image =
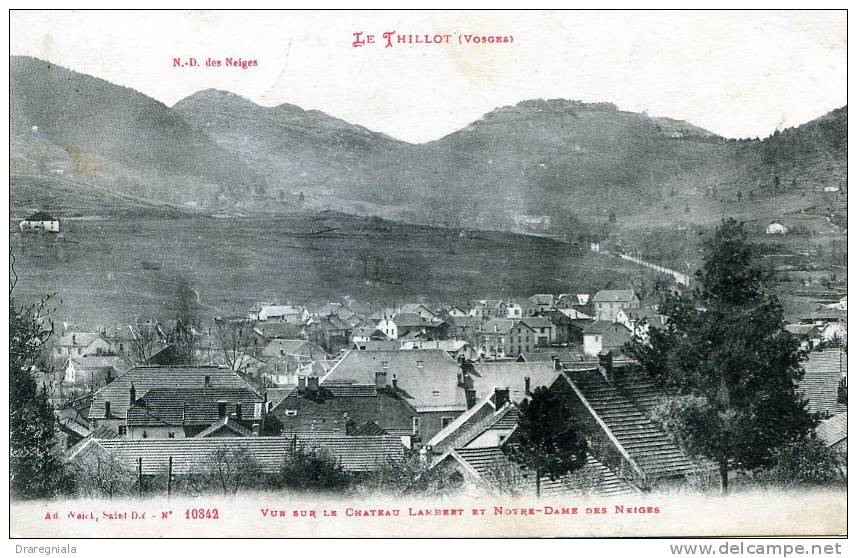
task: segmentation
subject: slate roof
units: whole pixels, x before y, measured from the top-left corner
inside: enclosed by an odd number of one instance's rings
[[[418,415],[411,405],[387,391],[377,391],[374,385],[357,385],[325,383],[321,386],[319,397],[309,397],[306,390],[296,389],[271,410],[271,414],[277,417],[283,427],[283,432],[347,432],[349,427],[374,422],[390,434],[411,435],[413,428],[412,418]]]
[[[553,481],[546,477],[541,480],[541,491],[543,496],[552,496],[572,493],[581,489],[580,485],[576,484],[577,479],[585,479],[582,483],[593,482],[592,491],[598,494],[608,496],[631,494],[637,492],[630,484],[616,476],[613,472],[594,457],[589,455],[586,463],[580,470]],[[494,469],[505,467],[517,467],[505,455],[498,446],[488,448],[461,448],[454,450],[453,455],[457,460],[464,463],[483,480],[489,483]],[[528,476],[533,486],[532,492],[534,493],[534,476],[531,472]]]
[[[98,333],[82,332],[74,332],[72,333],[66,333],[61,336],[59,344],[64,347],[86,347],[102,335]]]
[[[592,320],[593,317],[578,311],[579,310],[568,308],[563,309],[559,309],[558,311],[571,319],[576,320]]]
[[[629,302],[634,298],[635,294],[633,290],[603,290],[596,293],[593,298],[593,302]]]
[[[216,432],[223,430],[229,430],[234,436],[245,437],[249,437],[253,435],[253,432],[235,419],[227,415],[226,417],[212,424],[207,428],[196,435],[197,438],[205,438],[210,436]]]
[[[263,354],[277,356],[281,354],[298,356],[324,360],[329,358],[329,355],[320,347],[309,341],[301,339],[293,339],[277,338],[271,340],[262,351]]]
[[[523,317],[520,321],[529,327],[535,330],[537,328],[548,328],[553,327],[553,323],[551,322],[549,318],[545,317],[537,316],[539,317]]]
[[[420,340],[401,343],[401,347],[403,350],[426,349],[441,349],[450,352],[456,352],[468,345],[468,341],[453,339],[449,339],[445,340]]]
[[[500,318],[493,318],[480,325],[479,329],[480,333],[486,333],[505,334],[515,326],[516,322],[510,319]]]
[[[481,399],[472,407],[457,417],[425,444],[432,447],[433,453],[442,454],[453,448],[463,444],[462,440],[466,438],[470,432],[487,418],[493,416],[496,410],[492,394]]]
[[[652,421],[630,398],[619,391],[616,386],[606,381],[598,370],[585,370],[564,374],[565,379],[578,390],[588,407],[588,411],[599,421],[602,429],[615,438],[618,450],[626,452],[647,477],[653,479],[676,476],[697,472],[698,468]]]
[[[166,474],[169,458],[173,457],[173,474],[180,475],[201,471],[210,460],[212,453],[220,448],[244,448],[259,464],[265,473],[278,473],[285,458],[297,448],[325,451],[348,471],[370,471],[389,462],[402,459],[405,449],[398,436],[370,436],[348,437],[341,435],[296,435],[287,437],[243,437],[156,439],[143,439],[89,440],[71,456],[71,460],[80,460],[106,452],[115,455],[131,472],[137,469],[137,459],[142,457],[142,471],[144,475]]]
[[[808,402],[807,409],[810,413],[818,413],[825,414],[834,412],[836,407],[839,382],[841,378],[847,376],[847,353],[837,348],[820,351],[809,352],[808,360],[801,363],[805,372],[804,377],[799,381],[797,389]]]
[[[376,372],[381,372],[386,361],[386,382],[389,387],[395,377],[401,397],[418,410],[467,410],[464,390],[458,386],[459,367],[456,361],[445,351],[437,349],[426,350],[360,351],[349,351],[338,361],[322,380],[322,385],[332,382],[351,380],[353,383],[374,385]]]
[[[519,402],[527,397],[525,389],[525,378],[530,377],[530,388],[532,392],[539,386],[549,387],[559,374],[552,362],[532,362],[501,361],[495,362],[474,363],[470,375],[478,400],[492,394],[495,388],[510,388],[510,399]]]
[[[385,350],[397,350],[401,347],[401,342],[394,340],[370,340],[365,342],[355,343],[361,347],[365,347],[365,349],[357,349],[360,350],[372,351]]]
[[[301,327],[297,325],[284,322],[259,322],[253,325],[254,331],[259,335],[267,339],[293,338],[300,335]]]
[[[259,403],[263,400],[256,392],[246,388],[201,388],[154,388],[149,391],[127,410],[127,426],[155,426],[160,425],[183,426],[207,426],[219,421],[218,401],[226,401],[226,416],[235,414],[237,403],[242,405],[242,418],[249,420],[254,418],[255,403]]]
[[[816,428],[816,435],[825,445],[829,447],[838,443],[847,438],[847,411],[835,415],[826,420],[822,421]]]
[[[133,382],[137,398],[144,397],[149,390],[157,388],[201,388],[205,386],[205,380],[208,376],[211,387],[222,388],[249,389],[256,392],[252,385],[235,372],[226,368],[214,367],[172,366],[138,366],[130,369],[94,394],[89,417],[96,419],[105,418],[105,402],[111,402],[111,418],[126,418],[126,412],[130,405],[129,390]]]
[[[55,221],[56,219],[49,214],[43,211],[37,211],[25,219],[25,221],[35,222],[48,221]]]
[[[392,320],[396,324],[397,328],[414,327],[436,327],[439,323],[426,318],[416,313],[401,312],[396,314]]]

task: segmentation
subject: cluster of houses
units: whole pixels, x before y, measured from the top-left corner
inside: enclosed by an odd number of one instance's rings
[[[267,471],[274,473],[288,453],[309,448],[326,452],[348,471],[370,473],[418,454],[423,465],[450,479],[485,488],[515,478],[524,488],[536,482],[535,473],[510,462],[502,446],[515,442],[520,404],[541,386],[549,389],[565,400],[590,446],[586,467],[564,478],[540,480],[543,493],[557,493],[585,490],[602,494],[626,494],[683,484],[710,472],[710,465],[690,459],[658,426],[651,415],[662,394],[622,351],[634,336],[645,342],[651,328],[665,327],[666,319],[631,290],[603,290],[591,296],[538,294],[524,299],[472,300],[460,306],[417,302],[372,310],[357,303],[329,303],[318,306],[258,304],[244,316],[217,318],[215,329],[189,328],[178,322],[145,322],[97,332],[63,332],[53,352],[64,364],[63,384],[78,385],[57,411],[65,457],[79,465],[119,460],[147,475],[161,474],[168,461],[174,475],[188,474],[206,460],[206,455],[224,445],[244,448]],[[846,411],[847,363],[843,347],[826,344],[807,351],[800,390],[824,422],[824,439],[844,448],[841,414]],[[180,337],[193,337],[191,361],[176,362]],[[144,338],[153,343],[143,359],[132,360]]]

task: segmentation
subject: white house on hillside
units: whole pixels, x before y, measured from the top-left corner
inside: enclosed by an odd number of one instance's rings
[[[34,232],[39,231],[60,233],[60,225],[59,220],[46,213],[41,211],[38,211],[19,223],[19,225],[21,232]]]

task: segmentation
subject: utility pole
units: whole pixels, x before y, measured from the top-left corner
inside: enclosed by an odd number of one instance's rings
[[[171,455],[168,460],[168,484],[167,488],[168,496],[169,501],[171,494],[172,478],[173,459]]]

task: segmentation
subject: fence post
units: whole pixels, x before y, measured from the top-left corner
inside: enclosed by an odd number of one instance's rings
[[[141,498],[142,496],[142,457],[138,457],[138,494]]]
[[[169,501],[171,495],[172,475],[172,474],[173,459],[171,455],[169,458],[168,465],[168,499]]]

